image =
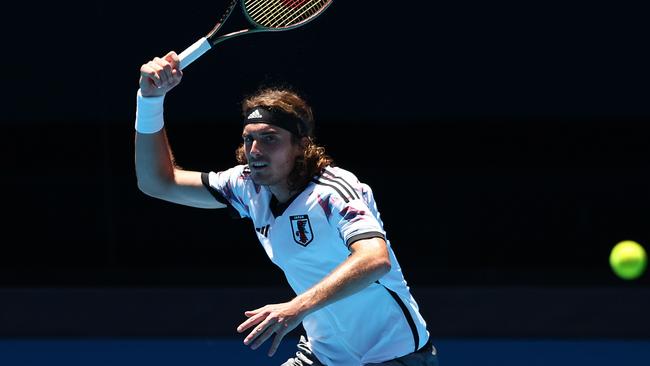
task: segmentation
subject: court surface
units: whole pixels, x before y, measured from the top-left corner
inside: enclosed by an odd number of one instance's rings
[[[103,338],[96,339],[0,339],[0,365],[5,366],[132,366],[169,366],[270,365],[279,365],[295,352],[296,339],[285,339],[274,358],[268,358],[265,353],[270,343],[254,351],[243,345],[239,339],[141,339]],[[650,340],[533,340],[491,339],[440,339],[434,341],[438,349],[441,366],[548,366],[573,366],[577,365],[604,366],[619,365],[623,366],[650,365]]]

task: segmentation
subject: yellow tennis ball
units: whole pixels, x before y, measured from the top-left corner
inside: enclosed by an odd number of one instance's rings
[[[615,274],[621,278],[627,280],[632,280],[641,276],[645,271],[647,263],[647,256],[643,247],[635,241],[628,240],[617,243],[613,248],[609,258],[610,265]]]

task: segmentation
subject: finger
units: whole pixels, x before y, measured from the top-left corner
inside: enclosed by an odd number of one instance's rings
[[[175,69],[173,70],[172,71],[172,81],[171,86],[175,86],[179,84],[182,78],[182,72],[179,70]]]
[[[248,318],[249,317],[256,314],[261,312],[265,310],[266,306],[253,310],[245,311],[244,315],[245,314]]]
[[[172,76],[175,82],[179,82],[181,79],[183,75],[182,71],[179,69],[173,69],[172,72]]]
[[[270,318],[267,318],[262,322],[250,332],[244,341],[244,344],[248,345],[249,344],[258,337],[263,334],[266,329],[267,328],[274,324],[276,324],[274,320]]]
[[[277,329],[277,323],[274,324],[269,326],[264,332],[264,333],[257,337],[257,338],[253,344],[252,343],[251,349],[255,350],[256,349],[260,346],[274,334]]]
[[[268,356],[271,357],[274,355],[278,348],[282,340],[286,333],[282,332],[277,332],[275,337],[268,352]]]
[[[168,84],[171,79],[172,79],[171,70],[172,69],[170,63],[158,57],[157,57],[152,61],[157,65],[158,65],[160,69],[159,74],[162,80],[163,85],[164,84]]]
[[[170,63],[172,67],[172,69],[179,69],[180,64],[180,60],[178,56],[174,51],[170,51],[167,55],[164,56],[164,59]]]
[[[241,333],[253,326],[261,322],[265,319],[266,319],[266,314],[262,313],[252,317],[248,319],[237,327],[237,332]]]
[[[257,338],[262,335],[267,328],[271,324],[270,319],[266,319],[265,321],[261,323],[251,331],[244,341],[244,344],[248,345],[252,342]]]
[[[150,83],[159,88],[162,83],[162,80],[161,80],[157,71],[157,66],[151,62],[148,63],[142,66],[140,71],[141,77],[148,79]]]
[[[149,62],[150,69],[151,68],[152,69],[156,76],[156,83],[158,88],[160,88],[164,85],[165,81],[165,76],[162,69],[162,66],[153,60]]]

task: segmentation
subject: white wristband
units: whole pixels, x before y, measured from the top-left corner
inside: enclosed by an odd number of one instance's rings
[[[138,133],[151,134],[158,132],[163,128],[164,124],[163,112],[164,96],[152,97],[143,97],[139,88],[137,94],[136,110],[135,129]]]

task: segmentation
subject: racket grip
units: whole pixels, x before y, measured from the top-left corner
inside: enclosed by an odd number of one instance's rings
[[[211,48],[210,44],[206,37],[202,37],[197,41],[179,54],[180,64],[180,69],[182,70],[197,59]]]

